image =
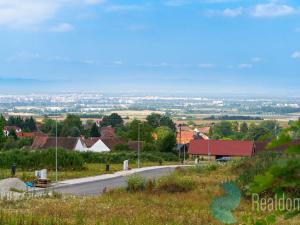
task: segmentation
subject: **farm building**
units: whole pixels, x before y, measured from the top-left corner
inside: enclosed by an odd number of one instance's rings
[[[197,140],[192,140],[189,145],[189,150],[188,152],[191,157],[196,157],[206,159],[204,158],[209,158],[213,160],[218,159],[224,157],[233,157],[237,158],[244,157],[252,157],[255,151],[255,147],[254,142],[250,141],[245,141],[223,140],[207,140],[199,139]]]

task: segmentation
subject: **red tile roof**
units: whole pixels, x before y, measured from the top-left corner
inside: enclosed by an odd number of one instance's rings
[[[211,154],[213,156],[251,156],[253,155],[254,143],[251,141],[243,141],[221,140],[193,140],[190,142],[189,149],[189,154],[196,155],[208,155],[209,150]]]
[[[41,132],[19,132],[21,133],[17,133],[17,136],[20,138],[34,138],[40,136],[47,136],[47,135]]]
[[[181,133],[181,138],[180,136],[180,132],[177,133],[177,137],[176,137],[178,145],[179,144],[184,144],[188,143],[195,138],[193,138],[194,132],[191,130],[182,130]]]

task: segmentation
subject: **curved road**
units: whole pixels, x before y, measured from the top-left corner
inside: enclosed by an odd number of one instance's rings
[[[57,185],[53,187],[53,191],[55,191],[63,194],[78,195],[98,195],[102,193],[106,190],[119,188],[126,187],[127,182],[127,177],[133,174],[142,176],[147,179],[153,179],[168,175],[175,170],[176,166],[172,166],[168,167],[148,168],[145,170],[138,171],[131,173],[126,173],[119,175],[112,175],[110,178],[109,175],[102,175],[108,177],[104,179],[100,179],[101,175],[98,179],[83,180],[82,182],[77,182],[77,180],[80,181],[80,179],[76,179],[74,183],[67,183],[62,182]]]

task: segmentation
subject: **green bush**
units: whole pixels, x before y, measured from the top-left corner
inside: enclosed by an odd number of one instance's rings
[[[55,149],[50,149],[48,150],[35,151],[25,150],[13,150],[2,152],[0,152],[0,168],[10,168],[14,162],[19,168],[32,170],[44,168],[51,169],[55,169]],[[82,169],[84,164],[83,158],[79,152],[72,151],[68,151],[63,149],[58,149],[58,163],[59,169],[70,169],[75,170]]]
[[[180,192],[188,192],[193,190],[196,186],[196,182],[192,179],[189,177],[185,176],[181,176],[174,174],[172,174],[172,175],[160,178],[157,182],[157,185],[155,189],[156,191],[161,192],[175,193]]]
[[[127,180],[127,191],[132,192],[141,191],[145,190],[146,182],[145,178],[142,177],[137,175],[132,175],[134,176],[130,176]]]
[[[89,152],[81,153],[82,156],[84,160],[84,162],[89,163],[123,163],[124,160],[128,160],[131,162],[136,162],[137,158],[137,153],[132,151],[115,151],[117,152],[112,151],[114,152],[97,153]],[[153,162],[166,161],[176,161],[179,159],[178,158],[175,154],[171,153],[166,153],[155,151],[153,152],[141,152],[140,157],[141,157],[141,161],[149,161]]]

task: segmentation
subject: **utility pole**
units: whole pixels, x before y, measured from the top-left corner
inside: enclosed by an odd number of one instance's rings
[[[56,161],[56,175],[55,173],[56,179],[56,184],[58,181],[58,138],[57,123],[57,117],[56,119],[56,155],[55,153]]]
[[[138,168],[140,168],[140,123],[138,123],[138,158],[137,165],[138,163]]]
[[[181,159],[180,161],[181,157],[181,153],[180,155],[181,151],[182,137],[181,133],[182,129],[182,124],[179,124],[179,149],[178,150],[179,162],[180,164]]]

